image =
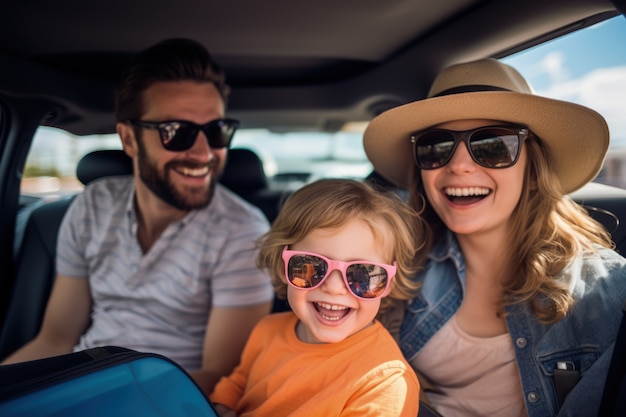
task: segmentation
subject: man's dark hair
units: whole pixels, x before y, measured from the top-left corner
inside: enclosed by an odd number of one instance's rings
[[[188,39],[167,39],[139,53],[133,60],[129,68],[122,78],[116,89],[115,100],[115,113],[117,122],[122,122],[126,120],[140,118],[144,111],[144,104],[142,98],[143,92],[154,83],[165,81],[181,81],[186,80],[213,83],[217,89],[225,104],[230,90],[225,81],[224,73],[220,67],[211,57],[205,46],[196,41]]]

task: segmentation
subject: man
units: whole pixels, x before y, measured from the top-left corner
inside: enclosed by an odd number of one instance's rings
[[[201,44],[191,40],[175,39],[162,42],[144,51],[137,56],[116,92],[116,128],[126,154],[133,160],[134,177],[111,177],[91,183],[73,202],[61,226],[57,252],[57,276],[38,336],[8,358],[5,363],[24,361],[104,345],[114,345],[163,354],[175,360],[188,371],[207,394],[221,376],[229,374],[236,364],[252,327],[270,311],[273,292],[269,278],[255,267],[255,240],[269,229],[269,225],[263,214],[217,183],[226,162],[229,142],[239,122],[224,117],[228,89],[221,70]]]

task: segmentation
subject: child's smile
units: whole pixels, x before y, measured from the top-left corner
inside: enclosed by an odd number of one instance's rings
[[[332,321],[337,321],[343,318],[350,313],[351,309],[347,306],[332,304],[318,302],[313,304],[315,308],[318,312],[321,317],[325,320]]]

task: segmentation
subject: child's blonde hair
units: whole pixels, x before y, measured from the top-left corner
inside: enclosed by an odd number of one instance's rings
[[[354,219],[364,222],[370,229],[375,239],[381,246],[381,252],[391,257],[385,261],[397,263],[397,272],[392,281],[392,288],[388,296],[381,301],[380,311],[384,312],[395,300],[410,300],[416,296],[419,286],[413,278],[425,259],[426,253],[422,250],[430,239],[429,228],[420,216],[395,194],[390,192],[384,193],[363,182],[345,179],[324,179],[309,184],[296,191],[288,198],[274,222],[270,231],[260,238],[258,243],[260,251],[256,264],[262,269],[267,269],[272,278],[275,291],[279,298],[286,298],[287,286],[284,275],[283,249],[302,240],[314,230],[337,228]]]

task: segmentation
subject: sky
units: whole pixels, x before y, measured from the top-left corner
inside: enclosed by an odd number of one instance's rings
[[[608,123],[611,137],[611,149],[626,149],[626,46],[626,17],[618,16],[607,21],[579,31],[502,60],[519,70],[539,95],[573,102],[592,108],[604,116]]]

